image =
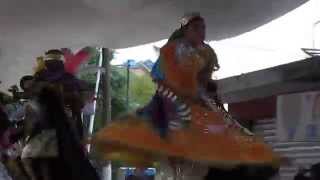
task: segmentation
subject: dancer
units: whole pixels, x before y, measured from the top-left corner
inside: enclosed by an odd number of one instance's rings
[[[58,85],[43,82],[42,86],[36,96],[36,106],[32,108],[33,120],[34,124],[31,135],[26,146],[24,148],[22,154],[22,159],[29,176],[33,180],[56,180],[60,179],[79,180],[88,180],[86,179],[98,180],[99,178],[95,170],[91,165],[87,158],[82,146],[73,132],[66,115],[63,102],[63,93]]]
[[[145,107],[132,114],[121,117],[97,133],[93,141],[97,150],[103,158],[120,161],[137,166],[151,166],[155,163],[169,158],[169,162],[177,174],[182,173],[183,169],[179,168],[180,163],[193,162],[209,166],[231,168],[240,165],[262,165],[279,166],[279,157],[273,153],[272,149],[259,140],[247,129],[242,126],[224,110],[216,95],[216,84],[211,78],[213,72],[219,69],[217,57],[213,49],[204,42],[206,27],[204,18],[197,13],[192,13],[182,18],[180,27],[172,35],[160,51],[160,56],[152,71],[152,77],[158,88],[151,102]]]
[[[62,90],[64,98],[65,109],[68,110],[70,124],[79,141],[83,141],[83,135],[84,131],[81,116],[81,111],[84,105],[84,100],[82,94],[82,92],[89,90],[89,87],[87,83],[78,79],[72,74],[66,71],[63,59],[64,55],[61,51],[56,49],[53,49],[46,52],[44,57],[38,57],[38,65],[35,69],[36,72],[34,76],[35,77],[34,81],[35,83],[42,82],[48,82],[54,84],[61,85]],[[68,63],[72,63],[70,59]]]
[[[99,178],[95,170],[91,165],[86,155],[84,147],[82,143],[83,131],[81,119],[81,110],[83,106],[83,99],[80,94],[86,87],[86,83],[78,79],[72,74],[66,72],[63,61],[63,53],[59,50],[49,50],[44,57],[37,58],[38,64],[35,70],[34,78],[32,82],[32,92],[30,93],[33,101],[26,107],[25,120],[31,124],[28,129],[30,131],[27,143],[22,152],[22,160],[29,177],[33,180],[77,179],[90,179],[97,180]]]

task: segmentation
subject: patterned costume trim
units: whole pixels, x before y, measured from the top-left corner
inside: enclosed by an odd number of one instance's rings
[[[184,104],[181,98],[180,98],[173,92],[168,88],[162,85],[158,84],[157,91],[158,93],[162,95],[162,97],[170,99],[173,104],[174,102],[177,107],[177,111],[179,119],[169,121],[169,128],[172,129],[178,129],[186,126],[186,124],[189,124],[192,118],[191,111],[191,107],[189,106],[185,103]],[[221,107],[216,104],[215,100],[214,100],[209,97],[202,97],[202,98],[208,107],[215,112],[219,112],[223,114],[223,119],[227,125],[224,127],[228,128],[233,127],[238,129],[243,133],[247,135],[252,136],[254,135],[251,131],[244,127],[235,119],[227,112]],[[208,133],[212,130],[208,129],[204,130]]]
[[[175,130],[173,129],[179,129],[187,126],[190,124],[192,117],[191,112],[191,108],[185,103],[172,91],[168,88],[162,85],[158,84],[157,91],[158,94],[164,98],[169,99],[175,106],[176,107],[177,119],[171,119],[169,123],[169,129]]]
[[[223,114],[223,120],[224,120],[226,124],[226,128],[230,128],[232,127],[237,128],[243,133],[247,135],[252,136],[255,134],[251,132],[251,131],[244,127],[235,119],[231,116],[231,114],[224,110],[222,107],[218,106],[215,100],[205,96],[201,96],[203,97],[200,99],[204,100],[204,101],[209,108],[215,112],[219,112]]]

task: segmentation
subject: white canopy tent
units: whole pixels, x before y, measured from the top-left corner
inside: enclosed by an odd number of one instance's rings
[[[220,40],[209,41],[210,45],[214,48],[217,53],[221,69],[213,75],[219,79],[242,74],[267,68],[284,64],[310,57],[300,49],[303,48],[314,48],[320,48],[320,24],[315,27],[315,22],[319,22],[320,18],[319,7],[320,9],[320,0],[311,0],[306,3],[282,16],[271,21],[253,30],[234,37]],[[158,53],[154,51],[154,46],[159,47],[166,43],[166,40],[162,40],[157,42],[129,48],[119,49],[115,55],[115,58],[112,62],[112,64],[120,64],[129,59],[142,60],[150,59],[150,60],[154,61],[158,58]]]
[[[60,0],[30,0],[26,1],[16,0],[0,0],[0,79],[3,83],[0,88],[5,89],[10,85],[16,83],[21,76],[27,73],[31,73],[32,67],[35,62],[35,58],[49,48],[74,47],[81,47],[89,45],[102,46],[110,48],[123,48],[156,41],[167,38],[169,35],[178,25],[177,21],[185,12],[194,11],[199,11],[207,20],[209,40],[219,40],[232,37],[246,32],[258,27],[298,7],[308,0],[248,0],[242,1],[220,0],[177,0],[173,1],[165,0],[161,1],[141,0],[130,1],[126,0],[70,0],[66,1]]]

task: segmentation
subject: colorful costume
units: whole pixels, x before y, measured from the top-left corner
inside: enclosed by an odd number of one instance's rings
[[[70,51],[65,50],[64,54],[59,50],[51,50],[46,53],[44,60],[38,59],[38,68],[34,68],[37,70],[34,76],[35,78],[35,84],[40,84],[43,82],[55,84],[59,85],[62,89],[64,97],[64,101],[66,106],[69,112],[73,116],[69,118],[76,135],[77,135],[80,141],[83,137],[83,131],[81,115],[81,110],[84,105],[84,101],[82,96],[82,92],[89,90],[89,86],[87,82],[81,80],[76,78],[74,74],[83,61],[88,60],[91,55],[89,51],[85,49],[74,55]],[[65,58],[65,62],[61,60]]]
[[[21,157],[25,165],[25,168],[28,167],[29,176],[43,176],[46,171],[44,168],[49,168],[47,174],[49,179],[90,179],[97,180],[99,178],[95,170],[92,166],[87,157],[82,145],[76,136],[71,123],[69,121],[63,105],[63,97],[59,87],[53,84],[44,86],[36,97],[36,104],[29,112],[33,119],[27,119],[35,122],[29,139],[23,150]],[[33,164],[37,163],[41,163],[42,171],[34,171]]]
[[[21,148],[20,148],[18,143],[15,143],[15,139],[18,134],[18,130],[12,126],[5,112],[3,107],[0,102],[0,179],[3,180],[10,180],[15,179],[11,177],[15,177],[20,173],[14,172],[16,174],[13,174],[12,169],[12,167],[16,165],[12,162],[12,160],[16,159],[21,152]]]
[[[226,166],[231,167],[242,164],[263,165],[277,165],[278,161],[277,157],[268,146],[257,140],[248,130],[244,128],[227,113],[223,109],[214,98],[210,97],[203,85],[201,78],[206,76],[206,72],[212,72],[216,66],[216,56],[213,50],[207,44],[200,48],[194,48],[187,42],[182,39],[169,42],[161,49],[160,56],[153,69],[152,76],[158,86],[157,91],[150,104],[140,110],[135,114],[122,117],[119,121],[115,121],[108,126],[97,133],[93,142],[102,156],[108,159],[115,160],[121,160],[130,164],[137,165],[149,165],[164,157],[175,157],[207,164],[215,166]]]
[[[26,114],[26,118],[31,124],[31,129],[30,137],[22,153],[22,159],[25,168],[28,174],[31,178],[45,179],[78,179],[90,179],[95,180],[99,179],[98,175],[88,159],[81,141],[83,131],[81,121],[81,110],[83,103],[81,96],[81,91],[86,89],[87,83],[78,79],[72,74],[66,71],[62,58],[62,53],[58,50],[49,50],[44,60],[38,60],[39,63],[34,76],[34,80],[32,88],[34,97],[34,103],[27,106]],[[38,165],[41,167],[39,171],[35,171],[33,167]],[[70,115],[68,118],[68,112]]]
[[[256,138],[253,134],[243,127],[226,112],[216,96],[216,85],[211,78],[212,72],[219,69],[216,54],[210,46],[204,43],[196,47],[189,42],[184,36],[184,30],[193,18],[203,19],[199,16],[192,15],[181,22],[181,28],[173,33],[168,42],[160,51],[160,56],[151,73],[154,80],[158,87],[154,96],[149,104],[135,113],[120,118],[98,132],[93,139],[97,152],[105,159],[121,161],[130,165],[141,166],[151,166],[155,163],[164,159],[169,159],[173,162],[178,162],[182,160],[189,162],[196,162],[203,165],[232,168],[238,165],[271,165],[278,166],[279,160],[278,156],[273,153],[272,149]],[[173,167],[178,163],[172,163]]]

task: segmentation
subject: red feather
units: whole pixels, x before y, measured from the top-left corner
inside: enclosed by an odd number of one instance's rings
[[[82,64],[86,61],[90,59],[90,49],[87,47],[82,49],[79,52],[74,55],[72,53],[70,50],[64,49],[63,51],[65,59],[65,63],[64,64],[66,72],[73,74],[75,74],[78,70],[81,64]]]

